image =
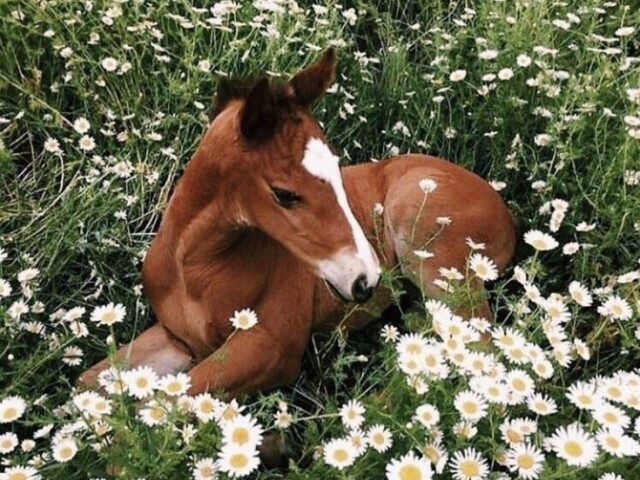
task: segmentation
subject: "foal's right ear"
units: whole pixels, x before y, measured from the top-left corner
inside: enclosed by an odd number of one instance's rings
[[[262,77],[251,90],[246,99],[241,114],[241,132],[246,139],[253,141],[259,141],[264,140],[270,137],[274,134],[277,124],[276,120],[276,102],[270,87],[269,81],[266,77]]]
[[[324,53],[320,59],[295,75],[289,82],[292,87],[295,95],[295,99],[298,104],[308,107],[312,105],[325,91],[331,84],[335,75],[336,61],[336,53],[333,48],[329,48]]]

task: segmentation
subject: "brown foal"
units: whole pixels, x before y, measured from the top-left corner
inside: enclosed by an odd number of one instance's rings
[[[484,252],[502,271],[514,252],[515,232],[511,217],[501,197],[480,177],[447,161],[424,155],[403,155],[383,161],[338,169],[338,160],[309,109],[332,82],[335,66],[335,52],[329,49],[318,61],[295,75],[288,83],[271,84],[265,77],[249,86],[223,81],[216,96],[215,115],[175,190],[143,265],[144,288],[159,322],[117,352],[132,367],[149,364],[159,375],[187,370],[192,382],[190,394],[222,390],[232,397],[292,382],[297,377],[304,349],[313,330],[333,328],[339,324],[355,329],[373,318],[372,311],[388,302],[389,295],[378,285],[382,269],[400,268],[403,273],[416,281],[426,297],[437,297],[442,292],[434,283],[441,267],[455,267],[463,273],[471,250],[464,240],[468,237],[486,244]],[[235,311],[251,307],[260,319],[254,328],[235,331],[229,320]],[[492,314],[482,291],[474,302],[457,312],[490,318]],[[99,373],[111,364],[107,358],[82,374],[79,384],[93,386]],[[427,177],[435,181],[438,187],[427,195],[418,183]],[[362,304],[356,313],[342,320],[349,303]],[[412,252],[427,247],[434,257],[422,260]],[[448,216],[452,223],[443,227],[436,218]],[[469,278],[476,289],[483,290],[482,282]]]

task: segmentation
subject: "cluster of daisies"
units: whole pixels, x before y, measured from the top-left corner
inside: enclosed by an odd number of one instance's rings
[[[259,464],[258,449],[263,437],[263,429],[249,413],[243,412],[244,408],[235,401],[225,402],[206,392],[192,397],[186,394],[190,386],[190,377],[182,373],[160,377],[149,367],[144,366],[129,370],[107,369],[100,374],[98,382],[105,393],[99,393],[91,390],[75,393],[67,403],[56,410],[58,415],[69,420],[51,436],[54,424],[46,425],[35,432],[32,439],[20,441],[16,433],[10,432],[0,435],[0,452],[7,455],[19,447],[25,452],[36,447],[36,439],[50,436],[50,450],[34,456],[26,466],[13,465],[0,474],[9,479],[27,478],[31,479],[40,478],[37,470],[49,462],[66,463],[73,459],[81,447],[86,446],[98,452],[114,443],[114,431],[109,417],[115,414],[122,402],[118,396],[128,396],[136,402],[135,419],[149,427],[168,426],[174,429],[178,435],[178,445],[188,446],[204,425],[214,421],[221,433],[221,445],[215,458],[202,456],[193,459],[192,475],[197,480],[216,479],[218,472],[224,472],[233,477],[243,477],[253,472]],[[0,423],[9,423],[17,421],[24,415],[27,408],[27,401],[17,396],[11,396],[0,401]]]

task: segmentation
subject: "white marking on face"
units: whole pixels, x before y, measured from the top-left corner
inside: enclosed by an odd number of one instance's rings
[[[338,202],[351,228],[352,234],[356,248],[356,258],[362,262],[365,271],[360,273],[367,277],[369,286],[375,286],[378,282],[381,270],[379,261],[358,222],[349,206],[340,171],[338,157],[332,153],[328,146],[321,139],[311,138],[307,144],[302,162],[303,167],[313,175],[329,183],[335,194]],[[340,263],[350,271],[358,271],[354,265],[347,265],[346,257],[342,253],[333,257],[341,259]],[[320,262],[324,265],[332,260],[327,259]],[[356,279],[352,278],[351,283]],[[340,289],[339,285],[334,285]]]

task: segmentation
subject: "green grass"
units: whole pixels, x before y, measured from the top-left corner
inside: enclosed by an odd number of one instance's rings
[[[219,427],[175,410],[165,426],[149,427],[140,422],[134,400],[114,394],[112,413],[102,418],[112,429],[97,455],[91,445],[101,442],[86,429],[67,433],[76,439],[80,451],[67,463],[51,459],[53,435],[81,417],[69,404],[76,375],[108,353],[107,336],[122,344],[152,321],[146,300],[138,292],[142,256],[156,229],[167,198],[206,126],[207,112],[219,75],[292,74],[331,44],[339,48],[339,68],[336,85],[314,109],[329,138],[349,164],[409,151],[439,155],[507,186],[500,192],[527,229],[549,230],[550,215],[539,210],[553,199],[567,200],[569,207],[557,231],[551,232],[561,246],[539,254],[524,244],[510,270],[489,288],[499,325],[512,326],[550,355],[554,352],[541,326],[546,311],[532,301],[523,309],[524,287],[511,278],[515,264],[524,269],[543,296],[564,295],[572,317],[564,326],[568,342],[581,338],[592,351],[588,361],[571,353],[572,363],[565,369],[553,359],[554,375],[547,380],[534,377],[536,390],[552,396],[558,404],[557,414],[539,418],[524,405],[491,406],[470,440],[453,433],[460,416],[452,404],[457,393],[467,388],[470,379],[453,366],[447,378],[429,380],[429,393],[417,394],[398,367],[396,348],[378,337],[385,318],[356,333],[313,338],[297,385],[245,400],[246,411],[270,432],[279,401],[285,401],[296,422],[283,432],[287,444],[295,446],[288,471],[260,467],[255,478],[383,478],[386,465],[413,449],[416,454],[439,433],[420,428],[412,418],[418,405],[429,402],[439,407],[443,450],[450,455],[472,446],[485,457],[493,479],[518,477],[498,461],[508,448],[498,429],[505,418],[527,417],[537,421],[538,431],[529,442],[538,446],[558,428],[577,421],[591,434],[600,428],[589,412],[576,408],[565,396],[572,383],[633,371],[640,362],[640,291],[638,280],[620,283],[617,276],[639,269],[640,231],[640,95],[631,90],[640,88],[640,4],[595,1],[441,2],[433,0],[326,3],[326,13],[304,3],[269,12],[247,3],[212,24],[211,2],[107,2],[3,0],[0,4],[0,247],[7,256],[0,264],[0,278],[10,283],[13,292],[0,300],[0,400],[19,395],[28,407],[19,420],[0,424],[0,435],[13,431],[22,442],[44,425],[54,424],[52,435],[0,455],[4,465],[36,465],[43,478],[111,478],[110,465],[127,465],[118,478],[188,478],[197,458],[216,457],[222,441]],[[347,433],[336,412],[351,398],[366,405],[366,427],[381,422],[393,432],[394,444],[385,454],[369,449],[342,471],[313,456],[319,446]],[[586,468],[569,466],[553,452],[546,452],[542,479],[595,479],[610,471],[630,480],[637,478],[637,455],[618,458],[602,451]],[[414,331],[434,339],[431,315],[417,307],[391,320],[402,332]],[[94,308],[111,302],[126,306],[126,321],[110,330],[86,321]],[[621,296],[634,310],[629,320],[611,320],[597,311],[611,293]],[[594,306],[583,308],[568,300],[568,285],[577,280],[594,292]],[[84,307],[88,337],[79,337],[61,317],[73,307]],[[72,124],[82,116],[88,120],[95,148],[83,152]],[[632,420],[626,432],[639,442],[638,407],[620,406]],[[68,345],[83,349],[82,364],[73,367],[62,362]],[[181,442],[173,426],[196,425],[198,432],[190,443]],[[40,269],[36,278],[21,287],[17,274],[28,268]],[[484,348],[508,369],[522,368],[508,361],[497,347]],[[21,298],[32,310],[16,318],[11,313]],[[576,241],[582,246],[574,255],[563,255],[562,245]],[[118,71],[107,71],[100,63],[109,56],[118,61]],[[60,155],[45,150],[47,139],[59,141]],[[511,68],[511,79],[482,78]],[[496,59],[482,59],[477,54],[488,49],[497,51]],[[453,82],[450,73],[464,68],[465,80]],[[591,232],[576,231],[579,222],[596,224]],[[535,143],[541,133],[552,137],[546,147]],[[351,23],[342,13],[352,7],[358,19]],[[526,54],[533,62],[519,67],[518,56]],[[633,34],[619,37],[621,27],[635,27]],[[450,465],[437,478],[454,478]]]

